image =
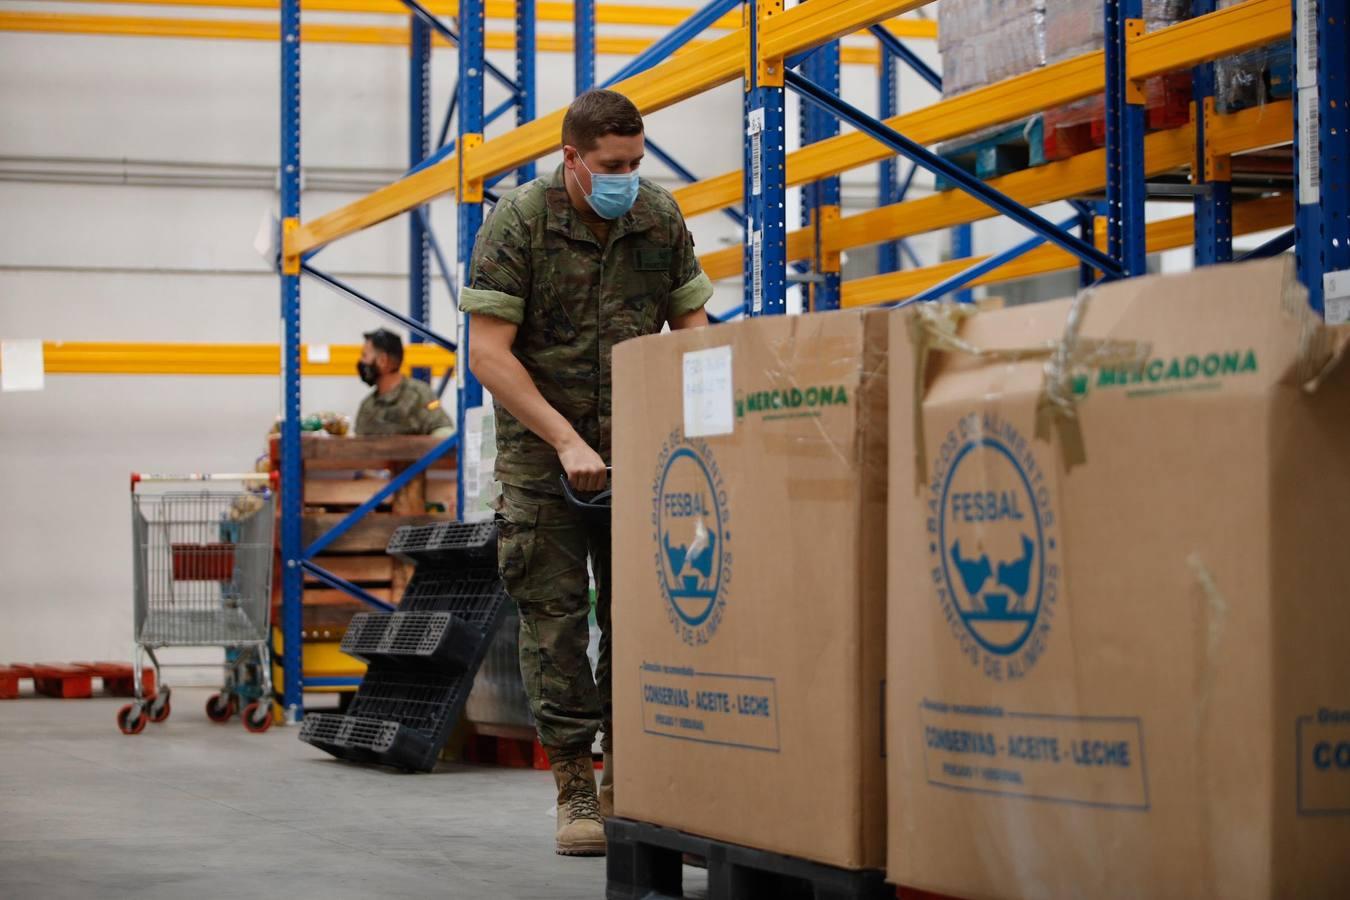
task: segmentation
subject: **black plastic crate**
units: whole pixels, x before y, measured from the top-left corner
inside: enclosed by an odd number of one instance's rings
[[[341,642],[341,651],[372,665],[385,662],[395,666],[462,670],[471,664],[484,637],[482,630],[448,611],[402,611],[391,613],[362,613],[354,616]]]
[[[408,562],[439,567],[449,566],[462,567],[496,567],[496,549],[497,533],[495,524],[489,521],[476,523],[444,522],[430,525],[401,527],[395,532],[387,546],[387,552]]]

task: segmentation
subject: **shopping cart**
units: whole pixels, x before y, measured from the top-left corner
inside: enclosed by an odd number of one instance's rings
[[[263,732],[272,725],[272,692],[269,641],[270,586],[273,561],[274,475],[264,474],[131,475],[134,565],[135,701],[119,710],[116,721],[123,734],[139,734],[149,722],[162,722],[169,717],[171,689],[164,680],[155,650],[166,647],[223,646],[227,655],[225,684],[207,703],[207,716],[216,722],[226,721],[245,703],[239,715],[248,731]],[[142,685],[143,653],[154,666],[156,693],[145,697]],[[196,490],[142,491],[153,483],[170,484],[202,483]]]

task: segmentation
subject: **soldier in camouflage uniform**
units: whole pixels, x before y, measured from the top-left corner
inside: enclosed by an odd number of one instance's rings
[[[636,176],[643,153],[643,124],[637,108],[620,94],[604,90],[585,93],[572,104],[563,123],[564,163],[552,174],[505,194],[483,225],[473,255],[469,286],[461,292],[460,307],[470,314],[469,363],[495,400],[497,450],[499,562],[504,584],[521,609],[520,665],[542,744],[548,749],[559,791],[557,850],[564,855],[598,855],[606,850],[600,818],[612,813],[609,532],[591,531],[564,502],[560,476],[581,492],[604,488],[611,448],[611,350],[621,341],[663,330],[707,325],[704,306],[713,293],[679,209],[669,192]],[[596,619],[602,634],[599,663],[594,678],[587,655],[589,602],[588,557],[597,583]],[[605,772],[598,795],[590,753],[598,730],[604,728]]]
[[[358,435],[431,435],[447,437],[453,433],[453,425],[435,393],[425,382],[402,376],[403,346],[400,336],[386,330],[380,329],[366,334],[361,356],[357,369],[363,382],[375,388],[363,401],[358,411],[355,430]]]

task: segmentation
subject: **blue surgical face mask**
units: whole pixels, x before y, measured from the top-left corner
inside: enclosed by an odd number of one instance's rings
[[[592,186],[591,193],[585,195],[586,200],[596,214],[607,220],[614,220],[620,218],[631,209],[635,202],[639,191],[639,177],[636,171],[622,175],[594,174],[578,155],[578,160],[591,176]],[[581,186],[578,178],[577,187]]]

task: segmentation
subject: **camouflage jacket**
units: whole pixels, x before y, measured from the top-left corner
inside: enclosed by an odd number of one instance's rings
[[[611,224],[604,247],[570,204],[560,166],[551,178],[539,178],[504,195],[481,228],[472,258],[469,286],[460,293],[460,308],[465,312],[489,315],[520,325],[512,348],[543,396],[608,463],[611,449],[611,349],[629,338],[660,332],[669,319],[702,309],[714,291],[698,263],[691,235],[671,194],[644,179],[633,209]],[[508,485],[558,493],[561,468],[556,452],[498,404],[496,408],[497,478]]]
[[[420,380],[404,377],[397,387],[383,396],[373,390],[361,403],[354,428],[358,435],[427,435],[440,428],[454,426],[432,388]]]

